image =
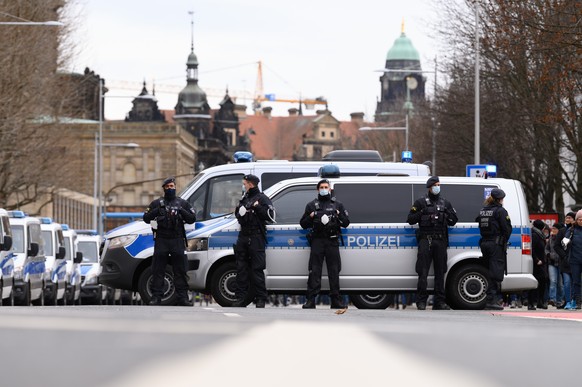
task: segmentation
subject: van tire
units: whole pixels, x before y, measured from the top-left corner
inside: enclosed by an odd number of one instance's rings
[[[477,264],[466,264],[455,269],[448,275],[446,289],[447,301],[452,308],[457,309],[476,310],[483,309],[486,303],[486,292],[488,285],[488,278],[489,274],[488,269],[481,265]]]
[[[235,289],[236,291],[236,262],[230,261],[222,264],[213,272],[210,285],[212,297],[220,305],[224,307],[231,307],[236,300]],[[251,303],[254,298],[254,290],[250,288],[244,303],[245,306]]]
[[[139,278],[138,283],[138,291],[144,303],[148,305],[152,297],[151,286],[153,278],[151,265],[144,269]],[[165,271],[164,282],[164,292],[162,296],[162,305],[175,305],[177,302],[177,295],[175,289],[174,277],[172,271],[167,267]],[[132,304],[132,297],[130,297],[129,304]],[[120,305],[122,302],[120,299]]]
[[[369,293],[367,294],[356,294],[350,295],[350,299],[353,305],[360,309],[386,309],[393,301],[393,296],[389,294],[381,293]]]

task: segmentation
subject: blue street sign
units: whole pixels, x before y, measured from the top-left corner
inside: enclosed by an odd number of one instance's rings
[[[466,165],[466,176],[469,177],[481,177],[479,178],[496,177],[497,175],[497,166],[495,165],[479,164],[481,165],[472,164]]]

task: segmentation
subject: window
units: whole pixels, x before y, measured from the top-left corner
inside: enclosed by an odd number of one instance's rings
[[[330,137],[333,138],[334,138],[334,133],[335,135],[334,131],[331,131],[330,133]]]
[[[83,254],[83,262],[98,262],[98,250],[97,245],[95,242],[87,241],[80,241],[78,245],[78,251],[81,251]]]
[[[271,200],[276,210],[276,220],[277,224],[299,224],[307,203],[313,200],[317,197],[317,193],[314,187],[309,187],[304,186],[300,187],[292,187],[280,193]]]
[[[41,232],[41,236],[43,241],[44,251],[46,255],[50,256],[54,255],[53,252],[53,247],[54,245],[52,237],[52,232],[49,230],[44,230]]]
[[[489,192],[493,188],[499,188],[492,185],[463,185],[443,184],[441,187],[441,194],[445,198],[450,201],[452,205],[455,209],[460,222],[474,222],[481,208],[483,207],[485,198],[485,192]],[[424,188],[425,192],[428,189]]]
[[[12,250],[10,250],[14,253],[24,253],[25,251],[24,240],[24,227],[19,225],[13,225],[15,226],[11,226],[12,232],[13,241]]]
[[[70,237],[66,237],[64,238],[65,240],[65,258],[68,260],[70,260],[72,256],[71,246],[71,242]]]
[[[29,224],[28,227],[29,244],[32,243],[38,243],[39,247],[39,251],[38,255],[43,256],[41,255],[45,255],[45,245],[44,240],[42,237],[42,232],[39,224]],[[28,250],[28,245],[27,248]]]
[[[265,190],[275,184],[281,181],[288,179],[298,178],[305,177],[313,177],[318,175],[314,172],[309,173],[287,172],[266,172],[262,174],[261,179],[262,190]]]
[[[325,138],[326,132],[325,131],[321,131],[321,137],[324,138]]]
[[[412,203],[412,189],[410,184],[342,184],[339,182],[334,185],[334,196],[343,203],[348,212],[351,223],[405,223]]]
[[[242,193],[242,182],[243,174],[236,174],[234,175],[229,175],[212,178],[199,187],[188,200],[196,211],[196,216],[198,221],[202,221],[218,217],[233,212],[241,197]]]

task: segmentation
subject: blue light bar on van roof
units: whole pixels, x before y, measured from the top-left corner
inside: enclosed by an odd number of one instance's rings
[[[245,151],[238,151],[233,154],[233,161],[236,163],[248,162],[252,162],[253,160],[253,155],[251,152]]]
[[[339,178],[340,176],[340,170],[338,166],[333,164],[328,164],[321,167],[320,168],[318,172],[318,175],[323,178]]]
[[[401,161],[404,163],[411,163],[413,159],[411,151],[402,151],[401,156]]]
[[[68,224],[61,224],[61,227],[63,231],[68,231],[69,229],[69,228]]]
[[[12,211],[8,211],[9,217],[14,218],[25,218],[26,216],[26,214],[22,211],[18,210],[14,210]]]
[[[50,224],[52,223],[52,219],[49,217],[40,217],[39,219],[42,225],[43,224]]]

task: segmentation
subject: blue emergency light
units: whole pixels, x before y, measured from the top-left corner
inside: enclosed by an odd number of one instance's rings
[[[50,224],[52,223],[52,219],[49,217],[40,217],[39,219],[42,225],[43,224]]]
[[[413,159],[412,156],[412,151],[402,151],[401,157],[401,161],[404,163],[411,163]]]
[[[69,228],[68,224],[61,224],[61,227],[63,231],[68,231],[69,229]]]
[[[12,211],[8,211],[9,217],[14,218],[25,218],[26,216],[26,214],[22,211],[18,210],[14,210]]]
[[[339,178],[340,176],[340,170],[338,166],[333,164],[330,164],[320,167],[318,173],[319,177],[324,178]]]
[[[248,162],[252,162],[253,160],[253,155],[251,152],[245,151],[238,151],[233,154],[233,161],[236,163]]]

